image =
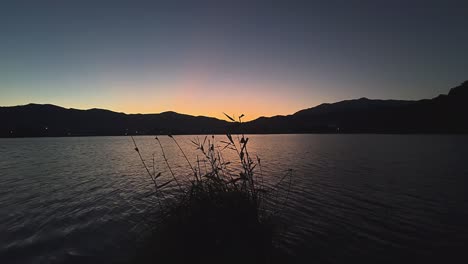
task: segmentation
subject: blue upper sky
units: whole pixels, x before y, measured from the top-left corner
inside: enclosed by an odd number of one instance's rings
[[[30,103],[51,103],[74,108],[103,108],[126,112],[158,112],[171,110],[190,114],[220,116],[222,112],[245,113],[249,119],[264,115],[287,114],[325,102],[362,97],[390,99],[412,99],[431,98],[468,79],[468,1],[277,1],[111,1],[17,1],[0,2],[0,105],[13,105]]]

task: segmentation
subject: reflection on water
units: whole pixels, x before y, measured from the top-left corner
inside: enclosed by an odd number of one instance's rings
[[[436,260],[443,256],[445,262],[462,254],[468,243],[468,229],[465,223],[468,218],[468,163],[468,136],[419,135],[252,135],[250,149],[261,157],[265,177],[274,183],[289,167],[295,170],[289,205],[284,214],[290,223],[284,235],[283,246],[300,260],[307,260],[319,263],[341,263],[347,261],[406,262],[411,259],[420,260]],[[0,139],[0,263],[55,263],[77,258],[85,261],[114,258],[124,259],[129,245],[143,233],[146,214],[152,203],[150,179],[146,175],[128,137],[90,137],[81,138]],[[136,137],[145,159],[150,160],[155,153],[155,170],[166,172],[166,168],[153,137]],[[168,137],[161,137],[170,163],[179,176],[189,174],[183,158]],[[189,141],[194,136],[177,136],[178,141],[195,161],[197,153]]]

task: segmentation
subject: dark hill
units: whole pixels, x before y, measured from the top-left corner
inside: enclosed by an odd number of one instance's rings
[[[292,115],[258,119],[245,124],[248,132],[267,133],[318,133],[322,132],[331,133],[335,132],[358,133],[468,133],[468,80],[461,85],[451,89],[448,95],[440,95],[436,98],[416,101],[386,100],[373,100],[365,98],[343,101],[331,104],[322,104],[316,107],[299,111]]]
[[[0,136],[5,137],[44,136],[74,136],[107,135],[146,134],[185,134],[224,133],[228,124],[227,122],[213,118],[205,117],[197,117],[170,112],[166,112],[158,114],[130,114],[118,113],[106,110],[98,109],[82,110],[68,109],[52,105],[48,105],[28,104],[23,106],[5,107],[0,107]]]
[[[226,131],[252,133],[406,133],[468,133],[468,80],[461,85],[451,89],[447,95],[440,95],[434,98],[416,101],[356,99],[329,104],[324,104],[297,112],[287,116],[262,117],[239,126],[235,126],[225,121],[209,117],[184,115],[173,112],[166,112],[158,114],[125,114],[99,109],[81,110],[64,108],[52,105],[44,105],[32,104],[22,106],[6,107],[0,107],[0,137],[49,136],[115,135],[140,134],[218,134]]]

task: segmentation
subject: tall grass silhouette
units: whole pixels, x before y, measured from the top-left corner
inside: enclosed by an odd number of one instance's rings
[[[250,140],[244,134],[234,135],[228,133],[219,142],[215,136],[196,137],[190,142],[200,155],[196,157],[196,161],[192,163],[174,136],[168,135],[182,155],[190,170],[190,178],[182,179],[176,175],[169,162],[160,139],[155,137],[170,176],[170,180],[163,180],[162,173],[154,170],[154,155],[151,166],[145,161],[134,138],[132,137],[133,144],[145,170],[154,185],[154,194],[158,201],[159,217],[150,240],[139,253],[138,262],[149,263],[180,263],[184,262],[207,263],[277,263],[282,255],[278,249],[275,242],[278,237],[279,229],[278,218],[281,208],[287,204],[291,182],[292,170],[287,170],[277,183],[268,187],[264,183],[261,159],[250,154],[248,146]],[[226,160],[223,154],[228,150],[235,154],[235,160]],[[276,190],[282,185],[286,185],[288,190],[284,196]],[[234,124],[241,125],[243,114],[237,120],[226,115]],[[166,188],[171,185],[177,186],[175,190]],[[166,199],[170,195],[173,199]]]

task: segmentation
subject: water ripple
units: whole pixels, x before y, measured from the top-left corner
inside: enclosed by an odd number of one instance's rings
[[[468,167],[465,160],[468,155],[468,138],[464,136],[348,135],[257,135],[251,136],[251,151],[262,158],[262,168],[267,187],[274,185],[288,169],[293,168],[292,186],[281,184],[278,197],[289,197],[282,212],[288,224],[281,240],[282,246],[299,259],[306,259],[318,263],[338,263],[368,260],[378,262],[396,263],[409,256],[417,257],[420,262],[424,260],[454,259],[468,243],[468,231],[465,222],[468,217],[468,193],[464,190],[468,183]],[[126,137],[91,137],[84,138],[0,139],[0,263],[61,263],[78,257],[85,262],[95,259],[123,258],[126,251],[122,245],[129,245],[144,233],[148,212],[154,210],[156,202],[151,183],[134,152],[130,139]],[[151,162],[153,152],[156,158],[155,170],[162,172],[168,180],[170,176],[152,137],[136,137],[146,162]],[[188,175],[188,166],[169,139],[160,137],[170,163],[179,175]],[[190,157],[196,157],[196,151],[189,144],[190,136],[179,136],[179,141]],[[226,153],[225,159],[235,159],[234,155]]]

